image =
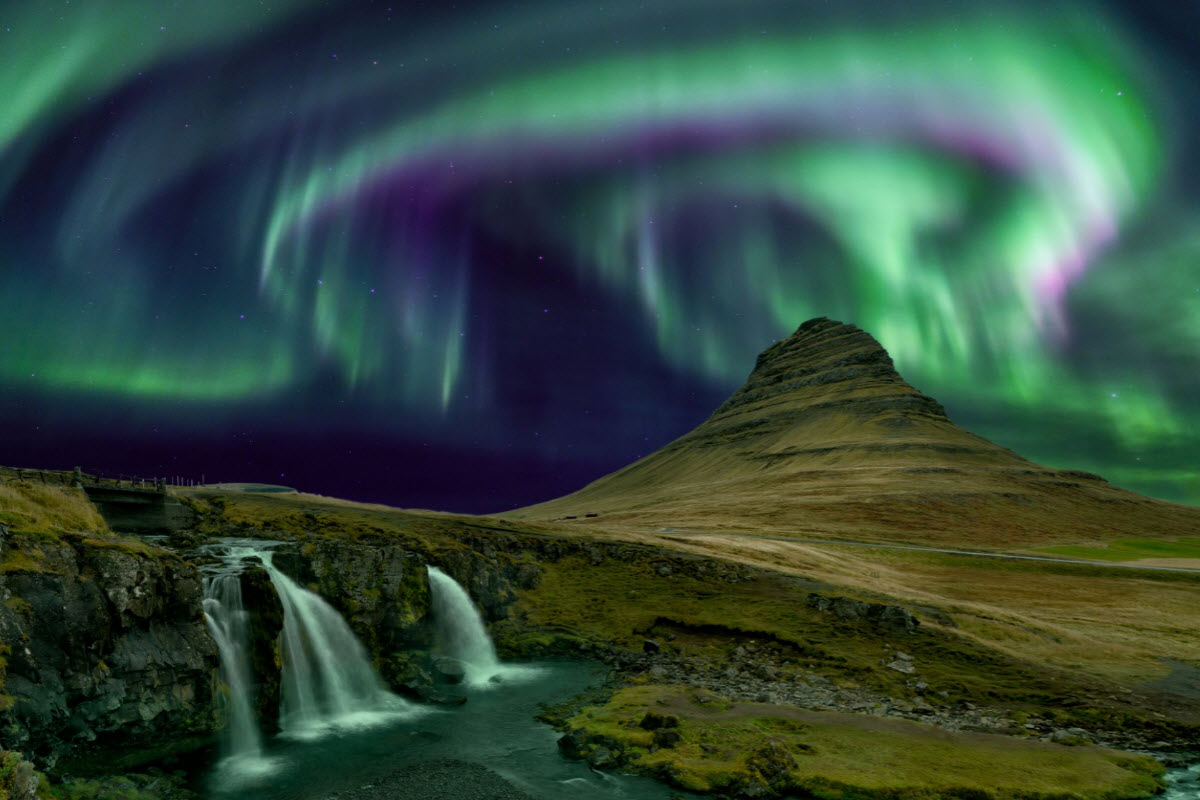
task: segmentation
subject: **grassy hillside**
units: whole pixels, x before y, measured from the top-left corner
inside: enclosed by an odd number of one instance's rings
[[[0,482],[0,521],[11,530],[30,534],[49,535],[64,531],[83,531],[104,532],[109,529],[103,519],[81,490],[53,484],[48,485],[30,481],[6,480]]]

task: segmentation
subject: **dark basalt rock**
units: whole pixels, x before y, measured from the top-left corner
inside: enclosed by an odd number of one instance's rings
[[[575,729],[569,731],[557,740],[557,745],[561,754],[565,757],[572,760],[579,760],[583,758],[583,749],[588,741],[588,735],[581,729]]]
[[[212,703],[218,653],[202,618],[202,580],[194,567],[165,552],[95,546],[78,541],[38,542],[44,556],[36,571],[9,571],[0,590],[0,641],[9,651],[4,693],[13,697],[11,708],[0,703],[0,728],[5,731],[5,745],[35,754],[40,768],[51,767],[63,754],[118,752],[134,762],[139,751],[161,753],[174,742],[181,747],[214,734],[217,722]]]
[[[435,683],[455,685],[461,683],[465,677],[465,665],[460,661],[454,658],[442,657],[433,662],[433,676]]]
[[[243,604],[248,613],[248,629],[250,670],[254,681],[254,712],[264,733],[268,734],[277,733],[281,691],[282,656],[280,646],[280,635],[283,625],[283,606],[266,570],[260,565],[247,565],[240,577]]]
[[[316,591],[340,612],[362,643],[376,657],[376,665],[389,683],[398,685],[403,682],[386,660],[391,654],[426,648],[431,644],[431,629],[429,625],[430,594],[425,556],[394,544],[328,540],[310,542],[282,548],[273,557],[273,564],[296,581]]]

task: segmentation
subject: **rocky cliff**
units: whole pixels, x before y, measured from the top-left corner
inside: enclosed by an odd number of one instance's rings
[[[202,583],[195,567],[170,553],[135,542],[83,535],[32,537],[14,531],[7,543],[9,555],[0,584],[0,641],[7,652],[0,717],[5,747],[36,755],[39,766],[50,767],[62,754],[117,753],[132,757],[196,743],[210,737],[218,723],[213,704],[217,653],[201,615]]]

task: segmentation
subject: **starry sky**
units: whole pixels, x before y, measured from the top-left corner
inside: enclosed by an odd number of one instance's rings
[[[1196,94],[1200,20],[1182,4],[879,2],[413,2],[9,0],[0,14],[0,464],[260,482],[397,505],[487,513],[552,498],[648,453],[698,424],[744,380],[758,352],[814,315],[854,322],[878,337],[909,382],[943,402],[954,421],[1049,466],[1085,469],[1152,496],[1200,504],[1200,197]]]

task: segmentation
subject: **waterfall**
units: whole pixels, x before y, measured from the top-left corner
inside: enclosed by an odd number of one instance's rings
[[[410,709],[409,704],[386,689],[370,664],[367,653],[340,614],[318,595],[300,586],[273,565],[270,550],[258,553],[282,602],[284,613],[281,647],[283,662],[280,724],[284,733],[302,737],[319,734],[333,728],[357,727],[382,721]]]
[[[432,611],[438,647],[442,654],[461,661],[465,669],[465,683],[474,688],[485,687],[496,681],[532,676],[538,672],[536,668],[504,665],[498,659],[494,645],[485,628],[482,617],[464,588],[452,578],[433,565],[428,567],[432,599]]]
[[[366,651],[341,615],[320,596],[300,586],[273,565],[272,544],[245,540],[216,546],[211,550],[223,560],[223,566],[206,578],[204,607],[207,623],[220,652],[221,675],[228,688],[228,717],[224,734],[226,755],[221,770],[240,777],[267,772],[270,762],[264,758],[262,737],[254,715],[253,683],[249,662],[248,617],[252,610],[243,608],[240,576],[245,558],[257,557],[269,576],[283,607],[283,624],[280,638],[282,695],[279,720],[283,734],[301,738],[312,738],[331,731],[368,726],[415,713],[413,706],[387,690],[372,668]]]
[[[247,613],[243,605],[239,574],[223,573],[205,578],[203,608],[207,625],[218,647],[220,659],[220,674],[228,690],[224,698],[227,712],[224,742],[225,757],[223,763],[224,771],[242,775],[264,774],[272,770],[271,762],[263,756],[262,739],[253,711],[253,684],[249,663],[247,625]]]

